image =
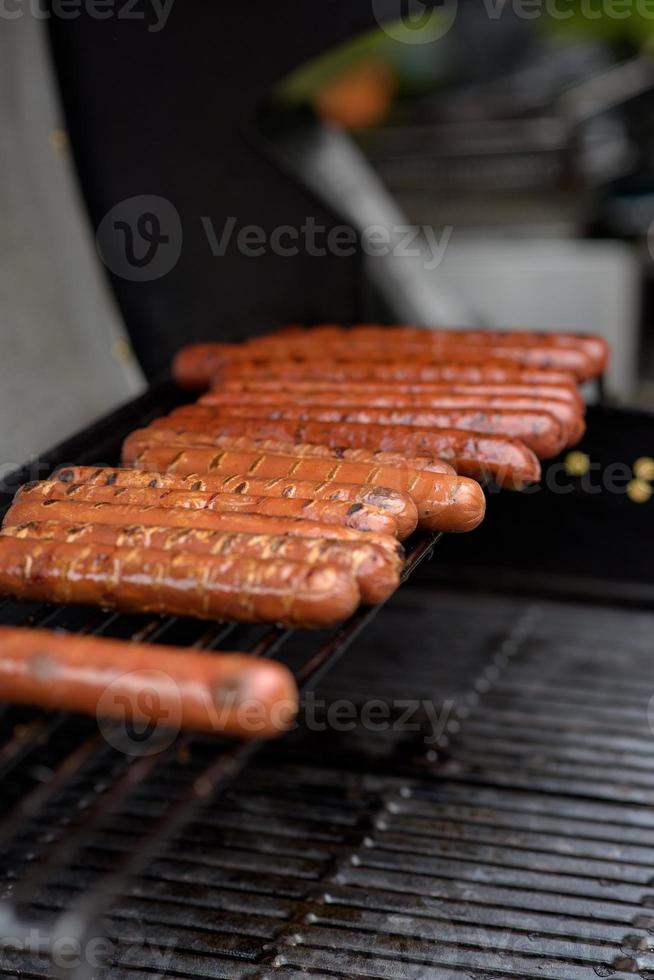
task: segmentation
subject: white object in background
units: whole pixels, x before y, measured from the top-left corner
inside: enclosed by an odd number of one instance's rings
[[[0,189],[0,318],[2,325],[2,356],[0,363],[0,478],[31,455],[41,452],[145,388],[143,376],[131,354],[127,336],[97,255],[90,226],[79,195],[56,95],[57,86],[50,62],[45,21],[26,12],[24,16],[3,21],[0,37],[0,152],[4,174]]]
[[[434,273],[448,244],[452,229],[420,228],[411,224],[363,154],[349,136],[336,126],[323,124],[297,132],[275,146],[287,166],[291,165],[304,184],[360,233],[367,274],[386,304],[399,322],[427,323],[437,321],[446,325],[470,319],[466,306],[457,302]]]
[[[574,240],[521,240],[513,242],[494,239],[451,241],[436,274],[447,293],[474,310],[484,326],[500,328],[585,331],[601,334],[610,343],[612,354],[607,380],[607,392],[623,401],[628,401],[634,394],[637,372],[640,283],[640,266],[634,250],[623,242]]]

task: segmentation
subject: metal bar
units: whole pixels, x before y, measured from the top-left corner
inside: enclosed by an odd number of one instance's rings
[[[263,743],[255,742],[234,742],[220,752],[135,844],[134,849],[109,873],[105,873],[57,922],[52,936],[87,936],[114,898],[145,868],[155,854],[192,821],[195,815],[248,764]],[[14,909],[30,900],[37,888],[57,870],[65,866],[122,803],[179,749],[189,744],[190,736],[183,735],[162,753],[137,759],[115,777],[77,825],[53,844],[44,859],[33,863],[12,897],[12,903],[1,908],[0,933],[8,922],[17,928],[22,924]],[[182,398],[169,386],[150,394],[118,413],[115,419],[102,422],[48,454],[54,466],[72,459],[91,463],[98,453],[105,459],[118,454],[121,439],[137,424],[170,408]],[[96,736],[78,745],[59,762],[48,782],[29,791],[0,823],[0,842],[11,838],[27,819],[33,819],[103,751],[109,748]],[[363,609],[338,631],[298,671],[298,681],[304,686],[317,682],[379,610]],[[19,733],[4,747],[8,762],[0,772],[0,779],[23,761],[28,754],[61,727],[68,716],[62,712],[50,719],[37,719],[27,733]],[[256,656],[275,656],[294,631],[272,626],[253,646],[250,652]],[[218,649],[237,627],[235,623],[217,623],[208,628],[192,645],[201,649]],[[134,642],[152,642],[176,622],[176,617],[150,619],[131,635]],[[27,614],[26,622],[31,626],[44,626],[57,620],[62,607],[43,605]],[[421,558],[430,553],[436,540],[432,538],[419,542],[408,557],[403,576],[403,582]],[[120,615],[95,612],[91,612],[81,632],[104,630]],[[0,601],[0,611],[10,600]],[[9,494],[5,494],[3,502],[10,503]]]
[[[60,919],[56,928],[57,935],[73,936],[79,943],[85,942],[113,901],[150,862],[157,853],[193,820],[194,816],[238,775],[264,744],[257,739],[250,742],[235,742],[210,762],[187,790],[157,821],[139,841],[133,851],[124,858],[116,869],[100,878]],[[379,606],[360,611],[310,658],[297,673],[298,684],[305,688],[309,682],[314,683],[334,664],[364,627],[377,613]],[[272,656],[294,631],[273,626],[252,648],[251,653],[257,656]],[[439,536],[429,536],[416,544],[407,558],[402,576],[404,582],[419,562],[431,554]],[[229,623],[211,627],[194,645],[204,647],[220,643],[237,625]],[[90,980],[89,966],[81,964],[74,974],[68,974],[76,980]],[[190,741],[185,735],[176,745],[177,750]]]
[[[229,635],[236,629],[237,623],[233,622],[221,622],[216,625],[209,627],[190,647],[205,650],[211,650],[220,646]]]
[[[308,689],[309,683],[313,688],[324,675],[340,658],[363,629],[378,613],[385,603],[376,606],[360,608],[351,619],[302,666],[296,675],[299,686],[304,690]],[[419,563],[430,556],[441,534],[427,536],[416,543],[407,556],[401,576],[401,582],[405,582]]]
[[[18,832],[25,821],[34,818],[38,813],[56,794],[68,782],[77,775],[84,766],[95,754],[102,743],[100,735],[94,735],[77,746],[73,752],[66,756],[46,783],[38,785],[24,797],[17,804],[0,822],[0,843]]]
[[[126,770],[121,773],[117,780],[100,795],[82,820],[70,831],[54,845],[47,857],[38,863],[34,863],[18,885],[14,893],[13,900],[16,905],[26,903],[37,887],[46,880],[48,873],[65,864],[70,857],[81,845],[84,839],[100,825],[119,806],[134,787],[146,778],[161,759],[170,755],[171,746],[161,753],[140,757],[131,763]]]

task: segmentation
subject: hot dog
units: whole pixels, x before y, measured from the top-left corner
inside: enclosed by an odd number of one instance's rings
[[[268,378],[272,381],[282,379],[304,382],[314,380],[339,383],[372,382],[380,384],[487,383],[566,385],[576,386],[576,379],[573,373],[551,369],[523,368],[513,362],[490,358],[478,363],[460,363],[453,359],[437,363],[424,358],[419,360],[399,357],[385,362],[373,361],[339,362],[324,358],[305,361],[293,359],[269,361],[263,364],[254,360],[235,361],[224,365],[203,379],[196,387],[203,388],[213,382],[219,384],[232,380]]]
[[[50,539],[81,544],[93,542],[105,545],[133,548],[151,548],[167,551],[186,551],[194,554],[252,558],[263,560],[272,558],[311,564],[330,564],[348,571],[356,580],[364,603],[377,604],[388,598],[399,585],[402,557],[376,545],[365,542],[261,534],[252,534],[140,525],[81,524],[46,521],[4,527],[0,534],[13,537],[33,539]]]
[[[565,401],[552,398],[539,398],[534,396],[458,394],[430,396],[387,392],[375,395],[350,391],[349,387],[342,390],[329,390],[309,394],[284,391],[248,391],[242,393],[242,400],[250,405],[274,405],[282,402],[304,406],[337,407],[344,409],[371,408],[410,409],[417,412],[478,409],[482,407],[486,410],[535,412],[544,411],[555,417],[564,429],[565,445],[573,445],[580,440],[585,430],[584,422],[578,409]],[[204,395],[199,401],[200,405],[211,407],[234,404],[234,390],[214,390]]]
[[[109,717],[124,722],[130,719],[126,712],[135,712],[150,725],[160,724],[198,731],[222,733],[243,738],[273,738],[289,727],[298,710],[298,691],[290,671],[280,663],[237,653],[206,653],[160,645],[148,645],[112,639],[2,626],[0,630],[0,683],[5,701],[34,705],[50,710],[64,710]],[[250,706],[257,705],[256,715]]]
[[[426,454],[445,459],[453,464],[459,473],[484,480],[490,476],[504,486],[515,488],[539,481],[540,469],[536,456],[521,441],[504,436],[479,434],[457,429],[427,429],[410,426],[391,426],[351,423],[341,424],[312,421],[308,422],[278,419],[274,420],[239,418],[221,418],[219,424],[211,434],[231,437],[244,436],[261,440],[276,440],[283,442],[329,444],[335,448],[378,450],[408,454],[413,457]],[[180,425],[176,432],[176,442],[181,447],[184,443],[184,426]],[[195,430],[191,428],[190,446],[197,431],[198,423],[193,423]],[[170,420],[163,423],[170,426]]]
[[[143,507],[115,504],[75,502],[68,500],[47,500],[24,497],[14,502],[4,517],[3,526],[51,520],[78,524],[97,523],[116,525],[141,525],[256,534],[287,535],[305,538],[327,538],[331,540],[373,543],[392,554],[403,555],[402,545],[391,535],[359,531],[334,524],[327,524],[298,519],[278,518],[256,514],[222,513],[206,510],[190,510],[185,508]]]
[[[398,357],[419,359],[437,363],[447,361],[479,364],[491,357],[499,357],[520,367],[561,370],[572,373],[580,382],[595,377],[597,373],[593,360],[581,348],[527,345],[516,342],[511,346],[493,347],[489,345],[451,342],[444,340],[412,339],[399,343],[384,344],[373,341],[353,341],[348,338],[330,341],[314,340],[310,337],[294,337],[290,339],[256,337],[242,345],[235,345],[231,350],[221,349],[220,356],[224,363],[251,359],[264,364],[278,360],[296,359],[308,362],[315,358],[328,357],[337,362],[364,361],[390,362]],[[214,376],[220,369],[220,358],[215,366]]]
[[[351,327],[329,324],[306,327],[292,326],[262,337],[255,337],[246,342],[248,346],[257,346],[272,337],[309,339],[318,342],[347,340],[351,343],[369,343],[401,345],[407,342],[420,342],[429,345],[450,344],[479,345],[501,350],[505,346],[556,347],[582,349],[590,359],[597,374],[601,374],[606,366],[609,354],[608,344],[601,336],[588,333],[500,330],[489,329],[479,330],[397,325],[389,326],[369,324],[359,324]]]
[[[208,435],[202,432],[186,434],[183,445],[176,448],[176,433],[174,429],[165,429],[165,419],[154,420],[149,428],[136,430],[127,437],[122,448],[123,464],[151,470],[171,469],[178,473],[212,472],[230,474],[236,470],[251,475],[270,476],[304,476],[318,479],[318,470],[312,472],[302,468],[301,460],[316,458],[329,461],[330,473],[336,474],[336,465],[343,464],[337,475],[345,482],[362,483],[376,481],[363,479],[364,469],[358,465],[352,468],[346,467],[345,463],[362,464],[377,468],[376,480],[382,483],[382,475],[398,468],[453,475],[456,469],[448,463],[433,456],[408,457],[400,453],[326,446],[315,444],[295,444],[255,438]],[[153,465],[145,465],[148,451],[167,453],[168,464],[162,466],[163,455]],[[297,462],[298,469],[288,469]],[[325,479],[338,477],[325,475]],[[390,476],[388,485],[393,486]]]
[[[168,415],[168,421],[180,422],[181,428],[193,431],[220,431],[223,420],[235,418],[249,418],[311,422],[370,424],[387,427],[398,426],[415,426],[424,429],[460,429],[478,433],[509,436],[520,440],[540,458],[546,459],[556,455],[565,447],[567,435],[558,420],[548,412],[499,410],[486,410],[482,407],[465,410],[432,410],[422,411],[369,408],[340,409],[316,406],[298,406],[291,403],[281,403],[274,405],[253,405],[237,402],[218,406],[184,406]]]
[[[448,473],[436,473],[431,470],[419,470],[409,467],[373,465],[309,455],[296,457],[253,454],[252,469],[259,473],[265,473],[269,470],[278,475],[284,468],[287,476],[331,479],[344,475],[353,483],[384,485],[408,493],[416,503],[419,520],[427,527],[432,527],[429,514],[433,512],[432,501],[439,501],[446,485],[445,497],[452,500],[449,481],[438,479],[442,476],[451,478],[455,476],[453,468],[448,466]],[[136,467],[172,474],[193,474],[190,478],[194,484],[204,474],[229,469],[234,464],[226,463],[223,467],[222,458],[232,455],[227,452],[223,454],[204,447],[153,444],[145,441],[129,444],[126,461]],[[484,502],[470,488],[466,489],[459,480],[460,489],[457,493],[454,507],[465,496],[469,505],[461,515],[461,525],[457,530],[466,530],[475,524],[470,508],[477,516],[477,523],[483,518]],[[451,515],[452,523],[456,523],[456,510]],[[436,530],[453,530],[452,526],[446,528],[438,526]]]
[[[173,378],[180,387],[190,389],[203,388],[224,364],[232,362],[240,349],[235,345],[209,342],[191,344],[180,349],[175,355],[172,367]]]
[[[485,497],[477,483],[466,478],[397,469],[390,471],[403,513],[409,508],[404,505],[407,498],[411,504],[410,517],[412,523],[417,507],[417,518],[422,527],[437,531],[470,531],[482,521],[485,509]],[[247,484],[245,476],[223,477],[194,475],[186,476],[162,472],[90,467],[65,467],[54,474],[53,478],[65,483],[82,483],[112,487],[132,486],[212,492],[230,491],[236,485]],[[346,487],[346,499],[364,499],[369,489],[364,485],[357,496],[351,492],[357,489],[352,483],[341,484],[328,480],[324,483],[299,481],[290,485],[298,488],[304,486],[313,490],[314,497],[318,487]],[[284,495],[288,481],[278,478],[259,481],[263,493],[270,496],[272,491]],[[376,485],[375,474],[368,466],[364,476],[371,476],[370,484]],[[292,465],[305,463],[312,467],[316,461],[309,459],[297,459]],[[250,482],[242,491],[246,493],[253,491]],[[323,460],[317,460],[318,467],[326,468]],[[405,527],[399,523],[400,535],[404,533]],[[399,512],[394,506],[391,512],[397,517]],[[375,498],[371,496],[368,502],[373,503]]]
[[[429,358],[435,361],[452,360],[480,363],[492,355],[519,365],[568,371],[572,372],[578,380],[587,380],[597,376],[603,371],[603,363],[580,346],[560,346],[542,341],[527,343],[521,341],[519,334],[511,335],[501,345],[488,342],[478,336],[467,342],[456,337],[425,330],[411,336],[387,337],[384,332],[379,339],[353,336],[348,333],[338,337],[313,337],[310,332],[287,338],[275,335],[251,338],[237,351],[222,354],[236,360],[246,359],[243,348],[255,359],[268,360],[295,358],[305,360],[327,356],[339,361],[359,360],[386,361],[399,357]]]
[[[355,362],[392,363],[398,358],[436,365],[453,362],[461,364],[481,365],[490,360],[499,359],[518,368],[559,371],[571,374],[580,382],[598,376],[595,362],[581,348],[523,345],[516,343],[512,346],[493,347],[488,345],[441,342],[408,341],[397,345],[384,345],[373,342],[352,342],[348,340],[323,342],[295,337],[291,339],[273,338],[257,338],[245,345],[199,345],[183,349],[176,357],[173,368],[174,377],[179,385],[186,388],[203,388],[232,365],[249,361],[257,364],[259,372],[266,373],[273,362],[294,360],[306,363],[327,358],[332,362],[349,363]]]
[[[340,568],[328,565],[314,566],[280,560],[211,557],[184,552],[173,554],[163,551],[65,543],[54,540],[27,540],[0,536],[0,593],[34,601],[92,604],[128,612],[147,612],[189,616],[205,619],[231,619],[248,622],[278,622],[284,625],[317,628],[339,622],[354,613],[360,599],[359,590],[352,575]]]
[[[120,488],[124,487],[187,491],[230,495],[235,494],[251,496],[292,498],[347,502],[352,503],[360,502],[387,512],[397,519],[400,536],[405,537],[415,529],[418,519],[416,506],[410,495],[405,492],[376,485],[361,486],[353,483],[275,478],[267,479],[262,477],[239,474],[227,476],[212,475],[190,478],[179,475],[123,468],[66,467],[56,473],[54,478],[64,483]]]
[[[311,396],[334,392],[341,395],[356,396],[353,400],[363,404],[368,397],[385,397],[392,399],[399,395],[405,396],[410,395],[420,400],[456,395],[476,396],[478,402],[488,397],[498,396],[507,397],[527,397],[550,400],[561,400],[582,411],[585,406],[578,387],[571,383],[561,384],[493,382],[436,382],[428,384],[395,383],[391,386],[373,381],[349,381],[345,384],[327,380],[314,380],[304,381],[280,378],[237,377],[220,382],[207,393],[207,397],[214,392],[235,392],[242,395],[252,392],[288,392],[295,396]],[[200,397],[200,404],[206,399]]]
[[[219,513],[233,512],[252,513],[278,517],[298,518],[325,523],[332,523],[364,531],[371,531],[399,535],[398,521],[395,517],[367,504],[324,500],[305,500],[294,498],[255,497],[242,494],[209,493],[139,487],[108,487],[79,484],[63,484],[56,480],[27,483],[16,492],[15,500],[31,499],[77,500],[88,503],[102,503],[196,510],[207,510]],[[418,521],[416,516],[412,530]]]

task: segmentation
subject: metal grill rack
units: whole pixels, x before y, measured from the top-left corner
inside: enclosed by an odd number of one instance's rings
[[[148,868],[170,840],[178,836],[261,749],[261,743],[179,736],[159,751],[137,756],[123,755],[111,748],[92,723],[60,713],[52,715],[6,707],[0,721],[5,741],[0,746],[0,786],[6,794],[0,823],[0,850],[16,854],[15,843],[28,822],[35,825],[52,804],[80,783],[88,772],[100,770],[103,776],[90,794],[76,801],[72,816],[59,827],[38,835],[38,846],[24,874],[6,888],[0,908],[0,940],[35,953],[35,944],[45,950],[37,959],[47,974],[80,978],[94,976],[94,968],[88,961],[54,963],[51,953],[57,944],[83,949],[102,936],[101,917],[133,879]],[[276,657],[290,663],[303,693],[315,686],[377,612],[380,607],[362,608],[339,629],[317,632],[224,623],[209,624],[177,617],[129,616],[80,607],[60,607],[6,600],[0,603],[0,623],[35,626],[145,641],[185,645],[206,650],[239,649],[257,656]],[[104,825],[158,775],[182,764],[202,742],[207,757],[202,768],[183,784],[155,820],[134,826],[130,847],[120,852],[109,867],[102,867],[82,892],[48,921],[37,918],[41,891],[63,876],[81,850],[102,834]],[[115,464],[124,435],[170,409],[182,398],[170,384],[164,384],[39,460],[35,460],[5,482],[5,506],[18,485],[67,462]],[[410,542],[402,580],[406,580],[419,562],[431,554],[439,536],[416,537]],[[292,636],[294,651],[286,658],[283,650]]]
[[[407,675],[415,692],[452,695],[454,707],[435,751],[408,741],[399,747],[387,738],[386,752],[373,769],[370,736],[360,731],[330,755],[318,778],[309,747],[303,752],[304,768],[294,776],[308,796],[319,778],[340,817],[345,846],[332,849],[340,858],[311,889],[300,920],[275,943],[280,972],[253,970],[247,977],[329,975],[430,980],[533,980],[586,980],[654,977],[652,870],[654,866],[651,699],[654,689],[651,650],[652,614],[581,605],[444,594],[431,598],[413,632],[432,636],[428,647],[413,656],[405,650],[395,673],[377,659],[377,671],[389,670],[388,685]],[[409,589],[394,603],[395,629],[410,623],[420,601]],[[344,665],[328,678],[335,691],[353,685]],[[368,681],[377,695],[383,690],[370,667]],[[371,645],[384,639],[372,625]],[[261,794],[270,772],[259,774]],[[243,785],[242,796],[256,789]]]
[[[197,646],[234,648],[282,658],[328,705],[346,697],[359,708],[372,699],[391,707],[387,728],[373,731],[359,720],[349,732],[305,726],[277,743],[247,745],[199,736],[179,738],[150,755],[127,756],[99,734],[94,720],[6,706],[0,714],[0,977],[126,980],[221,978],[228,980],[537,980],[654,979],[654,783],[652,755],[654,725],[651,610],[450,592],[416,587],[417,576],[396,593],[379,617],[365,609],[339,631],[320,633],[109,614],[76,607],[29,606],[9,601],[0,606],[0,619]],[[66,462],[114,462],[122,434],[169,408],[178,395],[164,386],[51,455],[47,468]],[[406,572],[433,549],[434,540],[417,541]],[[417,707],[413,730],[402,728],[400,713],[407,701]],[[355,657],[338,658],[362,628]]]
[[[654,684],[651,656],[653,614],[580,605],[444,593],[429,597],[408,585],[364,634],[356,658],[344,658],[323,681],[325,697],[351,692],[387,699],[417,695],[452,703],[436,745],[424,745],[426,730],[399,738],[398,731],[304,732],[284,744],[266,746],[224,791],[218,807],[202,809],[169,849],[152,860],[127,894],[118,895],[103,925],[111,942],[109,976],[123,980],[214,978],[312,980],[339,977],[402,980],[625,980],[652,977],[654,830],[649,700]],[[112,872],[133,854],[134,840],[144,826],[155,829],[169,809],[202,775],[215,747],[201,741],[188,759],[176,757],[135,788],[129,802],[87,840],[79,855],[34,899],[34,910],[45,914],[86,905],[90,883]],[[102,781],[108,777],[107,759],[99,761],[53,799],[46,818],[20,835],[3,863],[18,882],[37,861],[40,834],[55,834],[85,800],[101,802]],[[1,957],[2,973],[27,978],[53,975],[47,966],[12,950]]]

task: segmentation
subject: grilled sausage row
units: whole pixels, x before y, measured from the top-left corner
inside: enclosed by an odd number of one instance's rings
[[[276,362],[310,363],[327,359],[335,371],[348,364],[392,364],[397,358],[427,367],[484,365],[490,361],[500,361],[505,371],[528,370],[561,372],[582,381],[598,376],[604,371],[609,353],[602,338],[590,335],[487,331],[472,331],[362,326],[348,329],[332,325],[306,329],[288,328],[270,335],[255,337],[242,344],[196,344],[183,349],[177,355],[173,368],[176,379],[183,387],[206,388],[214,377],[241,364],[256,364],[262,374]]]
[[[0,592],[35,601],[91,604],[127,612],[144,612],[191,616],[204,619],[281,623],[285,625],[318,628],[337,623],[353,614],[360,601],[360,593],[353,575],[342,568],[325,564],[314,565],[277,559],[261,560],[242,557],[202,556],[185,551],[173,552],[151,548],[135,548],[62,541],[55,539],[33,539],[0,535]]]
[[[231,382],[204,395],[199,401],[199,405],[213,407],[231,404],[237,399],[252,406],[261,405],[268,407],[286,402],[304,406],[337,407],[350,410],[361,408],[448,412],[483,408],[507,412],[548,413],[554,416],[563,428],[566,445],[574,445],[584,433],[583,411],[576,391],[543,386],[531,394],[525,385],[518,389],[507,386],[471,386],[454,389],[425,387],[400,390],[395,386],[391,392],[384,386],[353,385],[346,387],[314,388],[304,385],[282,383],[274,387]]]
[[[197,432],[194,446],[212,447],[211,454],[198,457],[198,466],[177,447],[178,458],[166,466],[165,470],[188,474],[205,472],[273,477],[277,476],[313,479],[336,479],[346,482],[392,486],[398,470],[419,471],[453,475],[456,471],[453,466],[442,460],[429,455],[409,456],[400,453],[342,447],[332,448],[323,444],[293,443],[249,437],[210,435]],[[136,430],[125,439],[122,450],[122,461],[127,465],[148,469],[159,468],[145,465],[141,454],[155,444],[163,450],[168,446],[174,445],[175,426],[167,430],[164,417],[147,428]]]
[[[398,517],[381,509],[385,504],[398,507],[404,535],[414,530],[417,522],[416,508],[410,497],[391,490],[385,495],[379,493],[380,504],[374,506],[355,499],[351,502],[340,499],[298,499],[282,496],[254,496],[241,492],[208,492],[125,483],[119,486],[82,483],[62,483],[59,479],[26,484],[17,492],[15,500],[32,499],[81,501],[87,503],[121,503],[129,506],[144,507],[180,508],[191,511],[210,511],[220,513],[256,513],[266,516],[303,519],[399,536]]]
[[[603,338],[590,334],[565,332],[480,330],[443,328],[428,329],[404,325],[390,326],[363,324],[348,328],[337,324],[325,324],[309,328],[293,325],[281,328],[271,337],[255,337],[246,342],[250,346],[261,346],[276,338],[287,338],[309,340],[320,345],[326,341],[347,339],[351,343],[375,343],[395,348],[414,342],[422,343],[429,347],[443,344],[473,346],[479,346],[499,350],[516,347],[569,349],[582,350],[589,359],[596,373],[600,374],[605,370],[608,359],[608,345]]]
[[[489,435],[507,436],[520,440],[540,458],[549,458],[559,453],[568,442],[568,434],[559,420],[549,411],[529,409],[491,409],[480,405],[467,409],[402,409],[355,405],[331,407],[319,404],[278,400],[260,403],[234,401],[231,397],[225,400],[213,394],[211,402],[178,408],[171,417],[183,427],[191,424],[196,428],[219,427],[224,419],[251,418],[255,419],[385,426],[406,426],[437,430],[454,429]]]
[[[515,489],[540,480],[540,465],[537,457],[521,440],[506,435],[453,428],[429,428],[422,426],[376,422],[300,419],[293,417],[264,418],[259,415],[232,416],[220,413],[212,419],[206,416],[174,415],[166,417],[153,421],[147,430],[139,430],[139,438],[156,441],[154,434],[159,428],[166,433],[159,441],[182,449],[197,446],[223,448],[226,439],[247,439],[255,449],[269,440],[281,443],[322,445],[339,454],[345,449],[404,453],[413,458],[427,455],[450,463],[461,475],[483,481],[492,478],[500,485]]]
[[[267,497],[322,499],[330,501],[360,501],[390,514],[396,519],[400,539],[415,530],[417,521],[430,530],[469,530],[478,523],[483,515],[483,493],[476,483],[455,475],[387,468],[383,469],[386,480],[376,476],[381,468],[364,468],[363,482],[340,482],[330,478],[333,470],[362,469],[361,464],[333,464],[326,460],[306,460],[268,455],[261,457],[255,472],[264,471],[269,460],[273,469],[281,469],[285,458],[290,470],[300,469],[297,464],[308,463],[327,475],[321,480],[286,478],[279,476],[221,476],[211,472],[185,475],[161,465],[153,471],[125,468],[113,469],[86,467],[67,467],[56,474],[57,479],[72,486],[79,484],[120,488],[126,487],[214,493],[226,496],[234,493]]]
[[[364,602],[370,604],[382,603],[397,587],[404,556],[403,549],[398,544],[392,549],[380,545],[380,539],[343,541],[328,537],[302,537],[292,534],[282,535],[141,524],[78,523],[60,520],[46,520],[6,526],[1,533],[16,538],[37,540],[50,539],[69,543],[106,545],[134,549],[152,549],[173,552],[185,551],[197,555],[247,558],[261,560],[275,559],[312,565],[325,564],[337,566],[354,576]]]
[[[600,338],[580,335],[436,330],[325,325],[310,329],[293,327],[237,345],[195,345],[180,352],[173,367],[179,384],[192,388],[216,387],[191,406],[184,406],[126,439],[122,468],[66,467],[48,480],[22,487],[6,517],[0,536],[0,591],[39,601],[87,602],[121,610],[321,627],[348,617],[360,602],[382,602],[398,585],[404,552],[398,542],[419,525],[432,530],[461,531],[475,528],[484,515],[484,496],[478,482],[490,477],[502,485],[518,488],[539,478],[538,458],[549,458],[579,439],[584,432],[583,405],[576,384],[604,371],[607,349]],[[246,690],[263,702],[269,715],[258,735],[274,735],[285,725],[273,724],[269,712],[285,700],[295,712],[298,692],[283,667],[235,655],[192,654],[91,638],[56,637],[46,632],[0,630],[0,666],[7,698],[93,713],[108,683],[117,684],[122,701],[133,693],[154,663],[173,683],[155,685],[164,718],[177,709],[182,727],[249,735],[231,704],[215,721],[225,691]]]

